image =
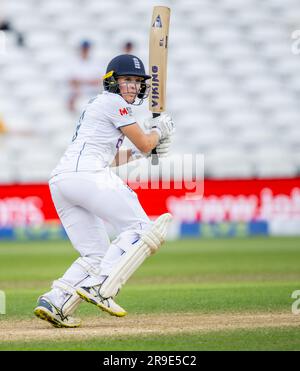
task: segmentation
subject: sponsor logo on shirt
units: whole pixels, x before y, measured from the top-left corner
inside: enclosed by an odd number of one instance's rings
[[[123,107],[125,108],[121,108],[120,107],[119,112],[121,116],[125,116],[127,115],[132,116],[132,111],[131,107]]]
[[[120,107],[119,112],[121,116],[128,115],[129,113],[127,108],[121,108]]]

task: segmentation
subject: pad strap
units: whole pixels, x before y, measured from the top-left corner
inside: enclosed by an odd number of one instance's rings
[[[98,279],[100,275],[100,270],[101,260],[102,259],[98,258],[80,257],[73,263],[76,263],[82,267],[89,275]],[[96,267],[91,263],[96,263],[97,267]],[[90,259],[90,263],[89,261]]]

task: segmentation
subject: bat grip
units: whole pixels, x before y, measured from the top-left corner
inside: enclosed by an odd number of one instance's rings
[[[154,165],[158,165],[159,163],[159,158],[155,147],[153,150],[152,148],[151,156],[152,156],[151,160],[151,164]],[[160,116],[160,113],[152,113],[152,117],[154,118]]]

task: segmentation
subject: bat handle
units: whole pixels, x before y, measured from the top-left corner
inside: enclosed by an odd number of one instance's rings
[[[157,153],[156,148],[154,148],[151,153],[152,157],[151,160],[151,164],[154,165],[154,166],[159,164],[159,158]],[[160,116],[160,113],[153,113],[152,116],[154,118]]]

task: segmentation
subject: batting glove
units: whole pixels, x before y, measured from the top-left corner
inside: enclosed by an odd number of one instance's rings
[[[159,134],[160,140],[163,140],[171,136],[172,136],[175,131],[174,123],[170,115],[166,113],[163,113],[159,116],[154,118],[150,118],[148,119],[144,122],[145,128],[155,131]]]
[[[169,154],[171,142],[171,137],[169,137],[160,141],[156,148],[156,151],[159,157],[167,157]]]

